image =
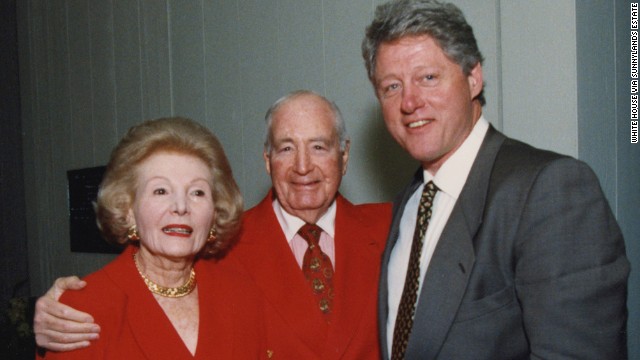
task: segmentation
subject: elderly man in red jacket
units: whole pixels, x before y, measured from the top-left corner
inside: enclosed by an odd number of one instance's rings
[[[222,261],[236,265],[251,276],[264,297],[267,328],[267,357],[287,359],[380,359],[376,314],[379,268],[391,214],[390,204],[353,205],[337,191],[347,169],[350,142],[339,109],[324,97],[309,91],[295,91],[276,101],[265,115],[268,130],[263,154],[267,172],[271,176],[273,188],[261,202],[245,214],[242,233],[237,244]],[[81,313],[56,302],[60,293],[66,289],[82,288],[83,284],[74,278],[58,279],[53,288],[38,301],[35,322],[36,339],[39,345],[57,351],[64,351],[91,345],[89,341],[99,335],[99,324],[94,324],[89,314]],[[318,235],[315,243],[308,240],[304,229],[314,225],[319,227],[309,232]],[[308,275],[308,268],[319,268],[322,275],[318,278]]]

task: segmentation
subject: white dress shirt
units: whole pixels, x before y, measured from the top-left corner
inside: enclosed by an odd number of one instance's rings
[[[432,180],[438,188],[432,207],[432,215],[425,235],[420,262],[420,287],[418,291],[419,296],[425,274],[441,234],[446,224],[454,206],[466,182],[469,173],[489,126],[487,121],[482,115],[469,135],[462,144],[450,158],[446,160],[434,176],[428,172],[424,171],[424,184]],[[390,357],[394,330],[399,305],[404,287],[415,227],[419,202],[424,186],[419,186],[407,203],[404,209],[399,228],[399,236],[390,256],[388,268],[388,299],[389,311],[387,323],[387,335],[388,353]]]
[[[273,200],[273,207],[275,214],[298,264],[301,269],[304,256],[309,244],[297,233],[301,227],[305,224],[305,221],[285,211],[277,200]],[[320,218],[316,223],[323,231],[320,238],[319,243],[321,250],[328,256],[332,263],[335,271],[335,244],[334,240],[335,230],[336,204],[335,199],[326,212]]]

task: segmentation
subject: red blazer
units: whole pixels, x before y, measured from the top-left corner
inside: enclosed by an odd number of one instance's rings
[[[64,353],[46,352],[45,359],[251,359],[266,358],[264,328],[262,310],[256,290],[247,277],[225,266],[205,260],[199,260],[195,266],[200,308],[199,338],[195,358],[188,350],[153,296],[144,284],[135,267],[132,257],[135,247],[129,246],[120,256],[100,270],[86,277],[87,285],[82,291],[65,291],[60,300],[73,307],[91,314],[101,327],[100,339],[96,340],[87,348]]]
[[[338,194],[335,230],[335,273],[334,282],[335,298],[331,324],[327,324],[317,305],[282,231],[272,207],[273,196],[271,192],[263,201],[245,214],[242,232],[238,243],[229,253],[224,261],[236,262],[252,277],[264,296],[266,322],[268,335],[267,347],[272,359],[380,359],[377,318],[377,296],[380,262],[390,222],[391,204],[376,204],[354,205]]]

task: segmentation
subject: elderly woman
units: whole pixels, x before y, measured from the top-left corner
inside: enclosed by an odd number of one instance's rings
[[[48,352],[44,358],[105,359],[180,359],[191,358],[204,359],[259,358],[267,355],[261,344],[264,338],[262,327],[261,306],[249,280],[225,265],[202,259],[226,249],[239,227],[242,210],[242,199],[221,145],[209,130],[193,121],[180,118],[166,118],[145,122],[130,129],[112,153],[97,199],[98,224],[105,238],[110,242],[127,245],[122,254],[105,267],[85,278],[87,285],[83,290],[65,292],[61,298],[62,302],[93,315],[101,330],[100,337],[88,347],[64,353]]]

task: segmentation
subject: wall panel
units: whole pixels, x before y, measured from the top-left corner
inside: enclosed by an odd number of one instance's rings
[[[269,187],[261,155],[263,146],[264,132],[263,118],[267,107],[287,90],[282,87],[284,75],[278,71],[282,59],[278,51],[278,44],[282,41],[279,23],[278,1],[240,0],[238,4],[237,33],[239,73],[237,80],[239,84],[239,91],[238,95],[240,102],[238,109],[240,116],[239,126],[241,126],[243,155],[242,162],[243,169],[240,181],[246,204],[249,206],[256,203],[262,198]]]
[[[174,110],[174,115],[184,116],[205,123],[205,76],[204,61],[205,57],[204,46],[203,1],[182,0],[169,2],[170,34],[170,44],[171,70]]]
[[[90,38],[90,52],[92,92],[91,97],[92,105],[91,109],[94,135],[95,162],[103,164],[107,162],[112,148],[117,141],[116,102],[115,93],[116,89],[115,76],[114,41],[114,28],[113,5],[111,0],[89,2],[88,11]]]
[[[141,0],[141,41],[143,102],[145,119],[151,119],[166,116],[174,113],[171,65],[170,40],[170,28],[167,1],[151,0]]]
[[[233,169],[235,177],[244,194],[248,191],[244,185],[244,172],[243,123],[242,109],[243,105],[253,100],[242,93],[242,85],[240,79],[240,47],[239,40],[241,29],[238,24],[240,15],[240,4],[236,1],[203,1],[203,20],[204,62],[203,77],[205,81],[205,114],[203,119],[218,137],[222,144]]]
[[[577,92],[575,2],[546,0],[535,2],[502,1],[500,7],[502,73],[503,91],[503,130],[509,135],[539,147],[574,156],[578,156]]]
[[[640,223],[639,219],[640,207],[640,194],[638,190],[640,183],[640,144],[630,142],[631,100],[630,78],[631,68],[631,30],[630,2],[625,0],[616,0],[614,4],[615,20],[615,76],[611,76],[615,79],[614,119],[609,113],[606,119],[592,118],[591,131],[598,126],[608,126],[603,132],[607,137],[611,136],[611,131],[615,129],[615,140],[608,138],[608,142],[599,142],[600,138],[593,139],[593,146],[607,147],[603,154],[614,156],[607,159],[609,163],[605,174],[600,173],[600,177],[615,178],[615,199],[612,203],[626,241],[627,249],[627,254],[631,262],[631,272],[628,289],[629,293],[627,305],[629,312],[628,335],[629,359],[640,359]],[[615,168],[615,173],[611,175],[610,168]],[[598,125],[597,120],[607,123]],[[598,88],[601,92],[606,89]]]
[[[140,1],[113,1],[113,17],[114,21],[113,34],[113,53],[115,73],[115,119],[118,139],[123,136],[127,129],[145,118],[143,109],[142,90],[142,67],[141,22],[142,16],[140,12],[141,6]],[[116,27],[115,19],[118,19]]]
[[[93,166],[96,160],[95,155],[94,139],[95,135],[93,115],[93,71],[91,57],[91,30],[90,26],[88,0],[68,0],[67,5],[67,33],[69,73],[68,71],[69,100],[71,108],[71,139],[74,159],[73,164],[78,168]],[[39,36],[34,33],[34,37]]]

